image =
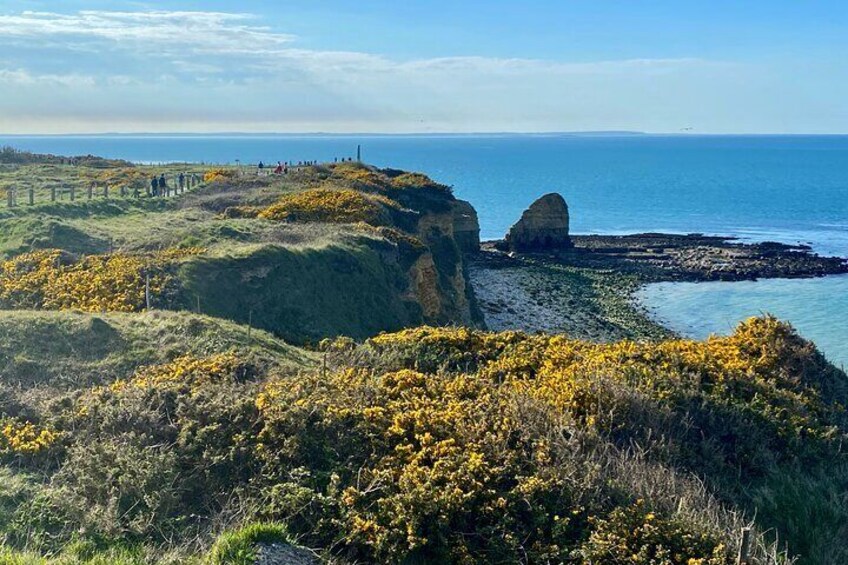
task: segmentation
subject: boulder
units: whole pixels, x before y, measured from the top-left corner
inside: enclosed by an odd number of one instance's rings
[[[505,241],[508,248],[515,251],[525,251],[548,250],[560,248],[567,248],[572,246],[569,236],[569,215],[567,203],[561,195],[556,193],[552,193],[543,196],[534,202],[522,215],[519,221],[513,225],[509,232],[505,237]]]
[[[475,253],[479,251],[480,247],[480,230],[477,213],[473,206],[467,201],[458,200],[454,202],[452,209],[454,238],[458,246],[463,253]]]

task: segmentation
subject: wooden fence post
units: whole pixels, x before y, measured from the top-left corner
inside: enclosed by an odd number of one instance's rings
[[[10,208],[14,207],[14,187],[9,186],[6,191],[7,195],[7,204],[8,208]]]
[[[94,183],[90,183],[87,189],[87,197],[90,201],[91,200],[93,195],[93,191]]]
[[[736,561],[737,565],[750,565],[750,556],[751,534],[751,527],[744,527],[741,532],[741,538],[738,556]]]
[[[109,188],[108,184],[104,184],[103,189],[103,197],[107,199],[108,199],[109,195]]]
[[[53,185],[51,187],[51,201],[55,202],[56,200],[56,187],[57,186]]]
[[[70,185],[69,188],[70,201],[74,201],[75,199],[75,187],[74,185]]]
[[[151,309],[150,286],[150,277],[149,272],[145,274],[145,294],[146,308],[148,311]]]
[[[28,197],[29,205],[34,205],[34,198],[35,190],[33,187],[29,187],[28,192]]]

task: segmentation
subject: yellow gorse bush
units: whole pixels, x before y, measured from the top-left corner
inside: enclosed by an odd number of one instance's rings
[[[11,420],[0,423],[0,453],[20,454],[33,455],[49,448],[59,439],[59,434],[48,429],[40,428],[30,422],[20,422]]]
[[[480,374],[509,385],[518,391],[543,401],[583,421],[594,420],[600,407],[612,401],[602,381],[617,382],[664,402],[671,403],[700,393],[718,403],[737,404],[773,425],[785,439],[798,440],[808,436],[828,441],[835,433],[835,427],[827,423],[828,418],[843,408],[826,404],[818,390],[787,370],[800,362],[795,356],[816,359],[811,345],[796,345],[799,341],[789,326],[773,318],[751,318],[741,324],[731,336],[710,338],[704,342],[681,340],[642,343],[627,341],[607,344],[573,340],[560,336],[530,336],[516,332],[490,333],[461,328],[416,328],[372,338],[369,343],[379,351],[392,350],[411,351],[417,362],[431,358],[452,366],[475,365]]]
[[[138,389],[172,387],[186,388],[193,391],[207,383],[221,382],[234,379],[244,371],[246,365],[234,351],[205,357],[196,357],[192,355],[186,355],[164,364],[148,366],[140,369],[128,380],[117,380],[108,387],[113,392],[119,392],[134,388]]]
[[[206,183],[221,182],[229,180],[236,176],[236,170],[218,168],[209,170],[204,173],[203,180]]]
[[[450,191],[450,188],[434,181],[424,174],[412,172],[405,172],[392,177],[385,173],[357,163],[344,163],[333,166],[332,175],[334,179],[343,183],[349,183],[356,188],[368,190],[384,190],[414,188],[423,188]]]
[[[129,185],[138,184],[146,184],[150,178],[150,173],[140,168],[128,167],[116,167],[118,168],[96,169],[81,169],[80,176],[82,181],[86,183],[94,182],[100,184],[108,184],[112,185],[119,184]]]
[[[607,518],[591,518],[594,529],[589,539],[584,557],[590,563],[613,563],[623,565],[640,565],[655,563],[687,565],[723,565],[728,562],[726,548],[708,537],[694,532],[680,524],[657,516],[651,512],[643,500],[637,500],[632,506],[615,509]],[[688,557],[694,554],[703,557]]]
[[[92,255],[73,260],[58,250],[43,250],[24,254],[3,262],[0,266],[0,300],[14,307],[54,309],[76,309],[93,312],[106,311],[140,312],[145,306],[145,293],[146,275],[150,274],[150,291],[154,296],[163,293],[170,281],[166,267],[179,259],[203,252],[199,247],[167,250],[150,254],[124,254]]]
[[[285,196],[276,203],[260,212],[259,217],[272,220],[283,221],[309,222],[346,223],[362,222],[373,225],[385,224],[387,220],[386,209],[398,207],[397,203],[381,195],[367,194],[353,190],[320,188]]]
[[[733,335],[699,342],[678,340],[656,343],[588,343],[555,336],[481,332],[464,328],[417,328],[375,337],[359,348],[327,346],[328,355],[338,356],[340,368],[323,375],[270,379],[255,399],[264,424],[258,451],[272,464],[283,460],[292,467],[332,468],[338,477],[333,495],[347,543],[364,548],[379,561],[396,562],[413,555],[433,561],[485,561],[485,555],[532,555],[531,561],[658,563],[715,565],[729,562],[729,552],[711,526],[695,526],[642,504],[589,511],[569,493],[574,477],[562,465],[572,455],[561,446],[569,433],[591,443],[641,433],[674,436],[681,464],[685,464],[689,445],[723,435],[730,425],[736,435],[716,456],[726,458],[722,468],[756,474],[774,464],[774,454],[800,458],[834,451],[842,439],[837,423],[845,421],[844,408],[822,398],[822,387],[837,386],[844,379],[787,325],[769,317],[745,321]],[[393,361],[390,369],[345,368],[346,359],[361,365],[364,354]],[[678,426],[683,415],[694,424],[691,432]],[[694,444],[692,460],[703,464]],[[548,435],[544,429],[573,431]]]

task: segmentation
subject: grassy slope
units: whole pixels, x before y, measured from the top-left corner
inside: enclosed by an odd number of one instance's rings
[[[179,274],[189,301],[186,307],[194,307],[193,301],[198,298],[201,312],[264,328],[292,342],[315,341],[327,336],[346,335],[361,339],[385,330],[399,329],[421,319],[420,315],[399,299],[399,291],[403,284],[403,273],[391,262],[383,260],[378,249],[368,245],[345,243],[318,247],[296,248],[274,245],[237,248],[228,253],[196,258],[183,264]]]
[[[105,253],[111,250],[132,252],[191,246],[207,248],[208,253],[188,261],[178,273],[185,291],[180,306],[193,311],[198,311],[267,329],[291,341],[302,343],[342,334],[361,338],[421,321],[421,312],[412,303],[399,299],[407,282],[393,246],[379,235],[341,224],[289,224],[260,219],[222,218],[219,212],[231,205],[268,205],[284,194],[301,191],[317,184],[316,173],[305,171],[281,177],[242,180],[223,185],[213,184],[169,200],[120,198],[20,206],[0,213],[0,254],[10,257],[35,248],[60,248],[76,254]],[[73,167],[64,167],[65,176],[78,174]],[[51,174],[58,176],[63,167],[51,165]]]
[[[26,387],[47,385],[76,388],[106,383],[125,377],[140,366],[162,363],[185,354],[204,356],[234,348],[251,351],[289,368],[305,367],[314,363],[314,354],[295,348],[261,330],[251,330],[248,340],[248,328],[228,321],[190,313],[156,311],[138,314],[91,314],[68,312],[0,311],[0,380],[5,386]]]

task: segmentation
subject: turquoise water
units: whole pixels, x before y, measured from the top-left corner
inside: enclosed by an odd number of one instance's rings
[[[479,212],[483,238],[499,238],[535,198],[547,192],[561,192],[569,202],[573,233],[623,233],[645,231],[697,232],[740,236],[745,239],[808,243],[822,254],[848,256],[848,136],[577,136],[573,135],[497,136],[112,136],[0,137],[0,143],[40,152],[63,154],[93,154],[145,162],[190,161],[244,163],[309,160],[331,161],[334,157],[355,156],[357,144],[362,146],[363,160],[377,165],[419,170],[455,187],[456,196],[471,201]],[[662,310],[660,314],[679,330],[695,336],[732,327],[741,317],[771,311],[795,323],[805,335],[815,338],[833,359],[848,360],[848,284],[844,278],[830,278],[818,281],[772,281],[652,287],[644,297],[648,304]]]
[[[839,366],[848,366],[848,350],[845,339],[848,316],[848,274],[811,280],[777,279],[752,282],[662,283],[649,285],[638,292],[638,297],[648,308],[655,318],[679,333],[700,339],[712,334],[728,334],[740,320],[768,312],[793,323],[803,336],[814,341],[827,358]]]

